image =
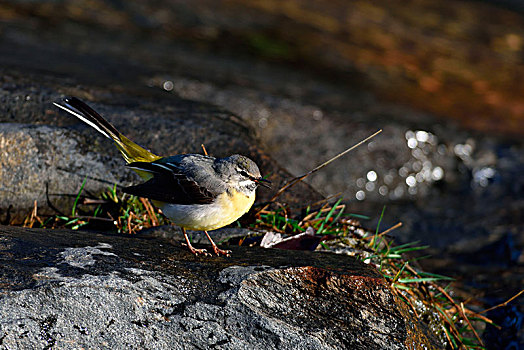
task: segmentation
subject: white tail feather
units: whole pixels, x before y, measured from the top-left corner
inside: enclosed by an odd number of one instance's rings
[[[73,107],[67,105],[63,106],[57,103],[53,102],[54,105],[67,112],[75,116],[92,127],[98,131],[106,137],[110,139],[113,139],[107,133],[101,129],[95,124],[89,120],[79,113],[76,112],[73,108]]]

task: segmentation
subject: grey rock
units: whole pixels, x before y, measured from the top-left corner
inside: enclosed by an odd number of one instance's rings
[[[439,344],[397,301],[386,283],[375,269],[349,257],[315,253],[233,247],[232,259],[195,257],[176,244],[149,236],[111,236],[79,231],[27,229],[1,226],[0,231],[0,261],[3,267],[0,271],[0,349],[95,348],[120,349],[200,349],[204,348],[235,349],[265,348],[270,349],[379,349],[438,348]]]
[[[6,102],[0,106],[0,203],[0,220],[5,221],[6,217],[22,217],[32,209],[36,200],[41,214],[53,213],[53,206],[68,213],[84,178],[88,178],[84,189],[88,193],[96,194],[115,184],[123,186],[140,181],[134,173],[124,167],[125,163],[112,142],[75,118],[62,112],[51,104],[62,96],[58,91],[83,97],[90,88],[89,96],[103,101],[88,103],[131,139],[160,155],[170,155],[182,153],[202,153],[202,144],[211,155],[219,157],[237,153],[246,155],[255,160],[264,173],[278,186],[291,176],[258,147],[258,140],[251,130],[242,120],[231,113],[211,105],[182,99],[158,89],[140,88],[123,93],[110,88],[93,86],[80,91],[71,80],[53,76],[44,76],[40,73],[19,72],[15,67],[0,75],[0,100]],[[319,194],[303,183],[287,199],[298,202],[306,198],[320,198]],[[259,191],[261,201],[270,198],[272,191]],[[31,88],[17,89],[12,87],[14,81],[18,84],[30,84]]]
[[[261,232],[243,228],[226,227],[215,230],[212,231],[213,240],[217,242],[227,241],[231,239],[239,239],[251,236],[260,236]],[[143,235],[150,235],[155,237],[184,242],[185,240],[180,228],[172,225],[163,225],[145,229],[139,232]],[[187,233],[192,243],[201,244],[208,244],[209,240],[203,231],[186,230]]]
[[[49,126],[5,123],[0,123],[0,207],[5,209],[11,207],[14,212],[32,207],[35,200],[42,207],[49,200],[53,202],[55,206],[66,210],[67,203],[71,203],[71,198],[67,194],[73,195],[79,191],[84,177],[89,177],[86,190],[90,191],[99,192],[105,189],[113,183],[125,183],[133,179],[132,174],[123,170],[117,159],[94,152],[86,151],[87,139],[79,134],[63,128]]]

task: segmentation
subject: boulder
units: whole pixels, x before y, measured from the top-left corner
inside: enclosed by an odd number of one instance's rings
[[[240,247],[231,247],[234,256],[229,259],[216,257],[208,258],[195,257],[176,243],[147,235],[121,236],[79,231],[30,229],[1,226],[0,232],[0,347],[12,349],[45,348],[177,349],[200,348],[240,349],[253,348],[278,349],[393,349],[440,348],[438,343],[392,293],[388,284],[374,268],[352,257],[329,254]]]

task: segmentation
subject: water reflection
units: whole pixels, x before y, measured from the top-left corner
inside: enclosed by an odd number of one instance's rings
[[[473,172],[473,180],[474,182],[482,187],[486,187],[489,183],[489,180],[493,178],[495,176],[496,172],[493,168],[489,167],[483,167],[485,168],[475,169]]]
[[[471,187],[476,188],[486,187],[496,178],[497,172],[494,166],[496,159],[494,153],[477,151],[475,140],[468,138],[463,143],[448,144],[442,143],[436,135],[426,130],[408,130],[404,133],[406,146],[409,151],[410,158],[396,169],[389,169],[383,166],[384,160],[377,159],[377,169],[368,169],[362,177],[356,180],[356,185],[359,190],[355,194],[355,199],[362,200],[373,195],[385,197],[394,200],[401,199],[406,196],[411,197],[415,196],[427,195],[430,188],[438,182],[446,179],[447,172],[452,173],[448,180],[452,181],[456,179],[457,163],[451,164],[450,159],[458,160],[471,174]]]
[[[172,81],[168,80],[167,80],[163,82],[162,86],[164,90],[168,91],[172,91],[174,89],[174,85]]]
[[[421,130],[407,130],[404,135],[407,148],[410,150],[411,158],[397,169],[381,170],[385,167],[379,165],[379,169],[367,170],[365,176],[356,180],[356,184],[358,188],[364,188],[366,192],[360,190],[354,196],[359,200],[364,200],[366,197],[366,193],[378,193],[378,195],[392,199],[400,199],[406,195],[410,196],[426,194],[430,186],[434,183],[442,180],[445,176],[445,172],[444,167],[439,164],[439,159],[449,155],[449,147],[439,143],[438,137],[429,131]],[[470,157],[474,149],[474,145],[469,141],[464,144],[458,144],[453,147],[456,155],[463,160],[467,157]]]

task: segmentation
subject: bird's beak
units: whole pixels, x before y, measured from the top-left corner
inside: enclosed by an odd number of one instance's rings
[[[264,178],[261,177],[259,178],[254,179],[255,182],[260,185],[269,189],[271,188],[271,181],[268,180]]]

